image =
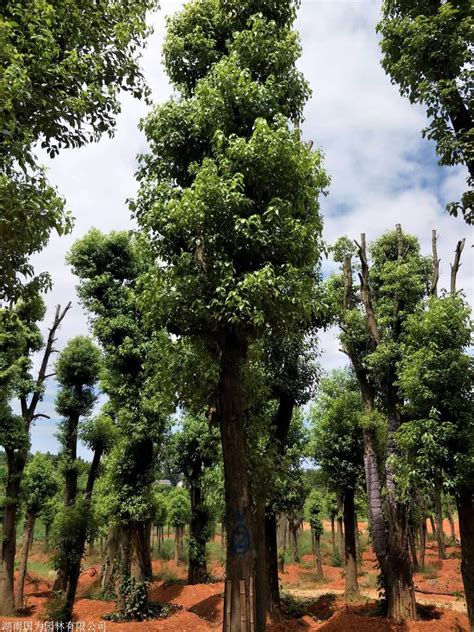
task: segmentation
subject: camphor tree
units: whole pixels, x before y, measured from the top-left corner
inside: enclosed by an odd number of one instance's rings
[[[150,154],[141,157],[138,177],[141,190],[132,208],[141,227],[150,237],[159,264],[146,280],[143,299],[154,323],[182,336],[195,336],[208,345],[218,359],[220,376],[217,388],[217,413],[220,425],[225,478],[227,544],[225,625],[233,631],[241,628],[241,617],[249,623],[253,606],[247,597],[241,612],[240,590],[248,595],[255,566],[252,500],[247,470],[241,369],[251,342],[274,323],[300,322],[304,314],[310,315],[315,276],[313,271],[320,257],[321,223],[318,208],[318,194],[327,184],[319,152],[313,152],[288,121],[299,121],[310,89],[294,65],[301,49],[292,27],[298,3],[288,0],[253,2],[198,0],[191,2],[169,22],[165,50],[165,68],[179,96],[155,108],[142,125],[150,145]]]
[[[474,474],[474,420],[472,390],[473,368],[472,358],[468,353],[471,332],[470,311],[463,294],[456,292],[456,275],[453,274],[450,293],[444,292],[439,297],[434,294],[419,306],[415,312],[407,318],[404,328],[404,343],[403,354],[399,363],[400,385],[406,400],[406,412],[410,420],[401,427],[399,442],[403,453],[406,457],[402,462],[402,472],[409,472],[403,478],[412,488],[416,481],[424,481],[441,472],[444,485],[455,495],[458,511],[461,541],[461,570],[471,627],[474,622],[474,511],[473,504]]]
[[[175,551],[174,556],[175,564],[178,565],[183,552],[184,544],[184,533],[185,527],[189,524],[191,517],[191,504],[187,493],[183,488],[175,487],[168,496],[168,503],[167,512],[169,523],[174,529],[175,541]]]
[[[148,91],[139,67],[140,52],[150,31],[145,20],[146,12],[158,6],[156,0],[106,1],[99,3],[89,0],[78,5],[65,1],[32,3],[25,0],[5,0],[0,9],[0,300],[8,302],[17,298],[26,280],[35,274],[29,257],[45,246],[52,230],[62,233],[70,230],[72,223],[63,200],[49,183],[35,153],[38,143],[53,158],[63,147],[78,147],[114,131],[116,114],[120,111],[119,92],[123,89],[138,98],[148,97]],[[50,276],[44,272],[36,278],[35,284],[44,288],[50,285]]]
[[[25,518],[22,551],[15,593],[15,607],[20,610],[24,604],[24,586],[27,569],[29,552],[33,541],[34,530],[37,517],[41,514],[44,506],[51,497],[55,495],[59,488],[59,478],[50,456],[37,452],[29,461],[25,469],[21,487],[22,498],[25,514]]]
[[[203,486],[206,469],[215,466],[219,453],[219,437],[217,428],[210,425],[210,421],[203,416],[195,416],[187,415],[183,418],[181,429],[173,435],[173,445],[175,453],[175,460],[177,467],[182,474],[189,490],[191,511],[189,539],[189,551],[188,584],[195,584],[207,582],[209,578],[207,570],[206,544],[210,537],[212,524],[208,506],[207,506]]]
[[[94,387],[99,380],[100,360],[100,351],[89,337],[79,336],[69,341],[57,360],[55,367],[59,388],[56,399],[56,410],[62,419],[58,435],[62,448],[61,468],[64,475],[64,506],[60,524],[57,529],[56,541],[66,543],[58,546],[59,552],[55,557],[55,567],[58,572],[54,590],[63,593],[59,598],[65,600],[68,592],[75,593],[80,567],[77,567],[76,558],[81,559],[82,553],[77,551],[77,539],[72,536],[72,531],[80,529],[81,516],[78,524],[72,527],[72,522],[78,520],[80,512],[76,511],[76,501],[78,490],[78,473],[77,450],[78,432],[80,418],[86,417],[91,413],[97,397]],[[66,609],[57,615],[58,620],[70,620],[72,616],[72,604],[69,613]]]
[[[369,262],[364,233],[356,247],[347,239],[340,240],[335,250],[335,257],[343,263],[343,275],[332,281],[338,299],[342,346],[350,359],[361,391],[363,412],[361,419],[364,444],[364,463],[372,543],[380,566],[384,584],[389,616],[397,620],[415,619],[417,615],[412,575],[408,552],[408,532],[406,528],[406,503],[398,494],[394,463],[397,452],[396,437],[403,420],[402,416],[403,396],[399,389],[397,365],[402,353],[402,337],[403,325],[409,314],[414,312],[428,290],[431,273],[430,259],[421,256],[417,239],[403,233],[398,224],[396,230],[385,234],[373,243],[370,250],[372,261],[369,274]],[[355,294],[353,285],[352,254],[358,252],[360,263],[360,290]]]
[[[316,575],[318,580],[324,580],[324,575],[322,561],[320,542],[320,538],[324,531],[322,519],[324,502],[319,490],[312,489],[305,503],[305,518],[309,523],[311,528],[312,542],[315,557],[316,567]]]
[[[422,134],[435,141],[441,165],[465,165],[468,170],[468,190],[459,202],[452,202],[447,209],[456,216],[461,210],[467,223],[472,224],[474,220],[474,138],[472,93],[473,89],[472,4],[471,0],[385,0],[378,29],[382,36],[381,43],[384,69],[399,86],[401,94],[408,97],[412,103],[420,103],[426,106],[430,124]]]
[[[47,373],[51,356],[55,349],[56,335],[61,323],[70,307],[70,303],[65,309],[57,307],[52,325],[44,342],[40,333],[38,324],[44,316],[45,308],[42,298],[30,287],[23,297],[10,307],[0,309],[0,408],[2,412],[2,423],[0,435],[0,443],[5,449],[7,468],[5,495],[7,499],[3,523],[1,592],[0,597],[0,615],[12,615],[14,607],[14,571],[16,548],[16,527],[22,477],[28,456],[30,428],[37,419],[47,416],[37,411],[43,395],[46,379],[52,375]],[[38,351],[41,355],[40,366],[36,376],[32,375],[32,355]],[[20,415],[12,414],[11,403],[14,398],[20,401]]]
[[[362,409],[360,392],[355,377],[346,370],[339,370],[322,379],[318,389],[316,403],[311,410],[312,437],[311,448],[315,460],[323,472],[329,489],[341,496],[343,500],[345,580],[345,599],[349,600],[359,595],[357,576],[355,506],[355,498],[356,490],[363,476],[363,451],[362,432],[360,421]]]
[[[149,544],[154,505],[152,488],[155,472],[155,456],[163,435],[166,417],[173,412],[174,401],[169,399],[152,380],[158,368],[158,359],[166,360],[159,351],[166,348],[167,340],[160,331],[150,334],[146,329],[142,312],[138,305],[137,286],[140,277],[150,265],[149,253],[137,237],[128,232],[115,232],[104,234],[95,229],[73,244],[68,260],[79,279],[78,295],[91,316],[91,328],[103,351],[103,366],[101,374],[101,388],[108,395],[113,416],[120,431],[119,438],[108,455],[105,467],[110,515],[120,533],[120,572],[118,610],[122,612],[133,597],[132,592],[144,594],[141,610],[129,611],[128,616],[145,616],[147,609],[147,584],[152,576],[150,549]],[[133,554],[137,559],[135,578],[131,576]],[[153,362],[149,362],[149,354],[154,350]]]

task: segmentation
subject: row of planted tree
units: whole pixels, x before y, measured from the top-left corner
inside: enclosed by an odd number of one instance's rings
[[[339,548],[345,566],[346,598],[357,596],[357,522],[355,498],[360,497],[369,520],[371,544],[378,559],[389,615],[397,619],[417,617],[412,572],[424,564],[427,515],[435,518],[439,556],[445,557],[443,515],[454,525],[455,504],[459,515],[465,595],[470,604],[470,466],[472,433],[469,342],[469,311],[455,284],[463,243],[458,244],[452,269],[450,291],[437,296],[439,265],[434,232],[432,257],[421,256],[417,240],[398,228],[372,243],[370,269],[364,239],[358,245],[343,237],[332,249],[335,260],[342,260],[341,270],[322,282],[317,274],[313,291],[324,310],[306,328],[264,333],[252,341],[234,376],[242,417],[231,419],[230,439],[241,436],[244,463],[229,453],[231,478],[239,474],[248,480],[246,503],[236,511],[229,486],[218,396],[223,380],[222,358],[199,338],[173,334],[149,325],[147,308],[142,304],[145,279],[157,270],[140,234],[91,232],[75,244],[68,259],[80,280],[78,291],[91,316],[91,325],[100,347],[83,335],[70,340],[55,363],[54,374],[59,385],[55,407],[62,420],[58,435],[63,449],[55,464],[43,454],[29,459],[29,424],[42,416],[38,409],[57,330],[68,309],[57,309],[48,339],[43,343],[37,326],[44,313],[40,296],[32,296],[1,312],[5,335],[2,351],[11,360],[2,441],[5,451],[5,488],[2,605],[3,613],[22,607],[27,558],[37,515],[55,517],[52,540],[57,573],[52,611],[58,619],[70,621],[86,542],[94,539],[98,524],[107,530],[102,589],[118,596],[118,612],[142,616],[150,609],[144,589],[152,579],[150,548],[152,527],[174,526],[177,560],[185,525],[189,524],[189,583],[208,581],[206,546],[217,523],[225,516],[226,581],[240,584],[248,566],[248,600],[254,587],[255,621],[281,618],[278,572],[282,546],[277,543],[277,525],[296,558],[297,533],[305,515],[312,528],[318,573],[323,575],[319,543],[324,515],[337,523]],[[351,368],[322,377],[317,361],[317,330],[334,323],[340,326],[340,344],[351,360]],[[20,571],[14,600],[13,574],[16,546],[16,527],[20,505],[25,502],[25,526]],[[162,470],[185,482],[182,490],[156,495],[156,483]],[[320,472],[311,483],[302,465],[304,458],[313,458]],[[99,386],[108,397],[99,416],[91,417]],[[78,438],[93,452],[91,464],[77,458]],[[31,372],[32,352],[44,350],[36,379]],[[14,415],[7,403],[20,394],[21,415]],[[51,508],[52,498],[59,488],[63,501],[61,510]],[[136,593],[141,594],[141,615],[136,608]],[[357,286],[352,267],[360,274]],[[351,263],[358,252],[359,264]]]
[[[69,342],[56,364],[65,501],[55,526],[56,616],[71,619],[83,551],[90,527],[95,484],[104,484],[103,509],[116,530],[115,558],[119,559],[118,613],[136,612],[136,595],[145,611],[151,570],[149,539],[154,506],[153,483],[176,409],[219,434],[223,473],[226,544],[225,630],[264,629],[266,618],[279,619],[277,520],[282,489],[298,495],[302,416],[320,376],[317,361],[317,332],[332,325],[339,328],[341,346],[353,369],[344,390],[342,403],[329,392],[316,406],[320,439],[342,427],[342,439],[331,443],[341,454],[313,452],[334,465],[331,486],[342,488],[348,576],[354,574],[354,490],[363,464],[371,542],[379,563],[389,616],[399,620],[417,618],[410,552],[412,511],[436,490],[445,489],[455,498],[459,517],[465,593],[471,620],[474,600],[473,428],[468,306],[455,286],[463,244],[458,244],[449,289],[438,293],[439,263],[434,234],[432,258],[422,254],[416,237],[404,234],[399,225],[367,246],[364,234],[357,243],[343,237],[330,250],[341,271],[322,282],[321,258],[329,249],[323,242],[319,198],[329,184],[320,153],[301,134],[302,112],[311,90],[296,65],[301,49],[293,27],[298,3],[287,0],[195,0],[168,22],[163,62],[176,94],[141,122],[150,150],[139,158],[138,193],[130,203],[137,230],[104,234],[94,229],[75,243],[68,257],[95,342],[81,336]],[[59,327],[70,308],[58,309],[45,342],[38,332],[45,308],[39,293],[50,285],[47,275],[22,282],[34,273],[28,257],[45,245],[52,227],[61,232],[71,228],[64,206],[35,161],[34,146],[39,140],[53,157],[63,146],[79,146],[112,128],[120,86],[146,97],[136,53],[148,31],[143,18],[154,2],[115,3],[102,15],[103,7],[91,2],[83,12],[58,4],[54,17],[37,15],[35,20],[18,4],[4,27],[18,81],[9,82],[11,106],[2,143],[2,199],[8,200],[2,255],[0,366],[1,441],[7,465],[2,553],[1,613],[12,613],[17,518],[32,426],[44,415],[39,408]],[[204,445],[205,432],[198,431],[180,469],[192,493],[190,559],[202,559],[206,523],[201,476],[214,458],[214,446]],[[462,97],[449,77],[440,101],[430,97],[430,109],[448,108],[432,133],[444,152],[444,160],[470,164]],[[77,440],[80,432],[93,454],[85,486],[78,487]],[[100,416],[82,425],[92,411],[98,383],[108,402]],[[25,42],[21,23],[48,32]],[[456,138],[446,142],[447,119],[455,117]],[[454,91],[460,99],[456,112],[442,101]],[[41,60],[29,73],[20,65],[32,58]],[[39,372],[33,376],[32,357],[41,353]],[[316,548],[319,511],[312,518]],[[462,210],[469,218],[469,195]]]

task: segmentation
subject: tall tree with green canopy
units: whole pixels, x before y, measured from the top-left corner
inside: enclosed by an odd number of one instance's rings
[[[53,561],[61,579],[60,594],[55,594],[53,602],[55,611],[54,616],[57,621],[68,622],[72,621],[74,603],[86,540],[91,531],[91,525],[93,517],[91,504],[94,485],[98,475],[101,459],[104,453],[109,450],[117,439],[117,429],[105,406],[103,412],[96,417],[83,419],[78,427],[73,425],[70,418],[62,429],[61,436],[65,460],[66,494],[66,503],[57,521],[54,537],[56,550]],[[71,451],[75,452],[78,437],[94,454],[88,469],[85,487],[82,494],[76,493],[71,497],[71,471],[77,466],[72,460]],[[93,367],[98,351],[85,336],[82,341],[82,348],[76,358],[92,353],[91,363],[89,362],[90,374],[93,378]],[[79,347],[78,338],[71,340]],[[76,380],[79,372],[74,371]],[[82,404],[86,404],[85,397]],[[68,406],[69,414],[72,410]]]
[[[27,293],[12,306],[0,309],[0,404],[2,423],[0,430],[0,443],[5,449],[7,465],[7,476],[5,492],[6,500],[3,524],[1,593],[0,598],[0,615],[12,615],[14,607],[14,571],[16,548],[16,527],[22,477],[28,456],[31,426],[36,420],[47,416],[37,410],[43,396],[46,381],[52,374],[48,373],[49,363],[57,341],[56,334],[67,312],[70,308],[70,304],[63,309],[58,306],[46,340],[41,337],[38,324],[45,315],[44,301],[36,291]],[[34,377],[32,373],[32,357],[34,353],[40,353],[40,368]],[[11,403],[13,399],[19,400],[20,415],[12,414]]]
[[[248,598],[255,565],[252,504],[244,430],[244,413],[241,372],[251,341],[276,324],[300,323],[303,314],[310,318],[315,278],[315,268],[320,256],[321,223],[317,197],[328,181],[321,167],[321,156],[302,141],[297,124],[293,129],[289,122],[299,122],[310,90],[295,64],[300,52],[298,37],[292,28],[298,3],[292,0],[239,1],[194,0],[169,21],[164,50],[166,70],[178,93],[176,97],[155,108],[142,125],[150,145],[150,153],[141,157],[138,175],[141,191],[131,207],[141,227],[150,237],[159,265],[147,276],[143,298],[154,323],[182,336],[198,336],[218,358],[220,375],[217,390],[217,414],[220,422],[225,478],[227,545],[226,578],[226,615],[223,627],[240,631],[241,616],[248,621],[253,608]],[[240,581],[246,595],[245,608],[241,612]]]
[[[360,392],[355,377],[346,370],[339,370],[322,379],[317,396],[316,403],[311,410],[312,437],[311,450],[317,463],[324,473],[329,489],[338,493],[343,499],[345,566],[345,598],[349,601],[360,594],[357,580],[357,566],[355,524],[355,496],[357,487],[363,476],[363,445],[360,421],[362,409]]]
[[[403,399],[398,382],[397,364],[402,354],[402,327],[409,314],[414,312],[430,287],[431,264],[428,258],[421,256],[417,239],[402,233],[401,226],[397,225],[396,230],[385,234],[373,242],[370,248],[371,262],[370,267],[364,233],[356,247],[347,239],[340,240],[335,251],[336,258],[343,262],[343,276],[334,280],[334,289],[337,296],[343,348],[351,360],[361,393],[363,410],[362,421],[364,444],[364,461],[372,541],[381,569],[385,588],[389,616],[397,620],[415,619],[417,615],[412,575],[408,553],[408,532],[406,528],[406,504],[398,493],[394,464],[397,451],[396,438],[400,426],[405,420],[402,415]],[[356,293],[353,286],[352,255],[358,251],[360,263],[360,291]]]
[[[69,341],[60,355],[55,365],[57,381],[60,387],[56,399],[56,410],[62,418],[59,434],[63,449],[63,467],[65,479],[65,505],[72,505],[77,495],[77,446],[79,422],[81,417],[87,417],[91,412],[97,397],[95,389],[99,376],[101,358],[99,350],[89,337],[83,336],[78,336]]]
[[[8,302],[18,296],[26,279],[35,274],[29,257],[45,246],[53,229],[60,233],[71,229],[71,219],[56,189],[49,184],[35,154],[38,144],[53,158],[63,148],[80,146],[99,139],[104,133],[113,134],[116,116],[120,111],[119,92],[124,89],[137,98],[148,98],[149,92],[139,67],[140,53],[151,30],[146,24],[146,13],[158,7],[156,0],[106,1],[98,3],[88,0],[79,5],[63,0],[52,2],[48,0],[8,0],[0,7],[0,209],[0,301]],[[39,276],[36,281],[45,288],[51,283],[48,273]]]
[[[377,29],[381,33],[382,65],[394,83],[398,84],[402,95],[408,97],[411,102],[424,104],[431,122],[422,134],[435,141],[441,165],[465,165],[468,170],[468,190],[462,197],[461,201],[449,204],[448,209],[455,216],[461,211],[467,223],[472,224],[474,220],[474,157],[473,62],[472,33],[473,23],[472,2],[468,0],[384,0],[381,19]]]
[[[409,473],[403,477],[411,488],[420,481],[428,483],[434,478],[442,480],[455,496],[458,510],[461,541],[461,569],[471,627],[474,622],[474,505],[473,500],[474,478],[474,412],[472,391],[473,363],[468,351],[471,336],[470,309],[463,296],[455,292],[443,293],[439,298],[434,296],[421,305],[418,310],[407,319],[404,329],[404,352],[399,364],[401,389],[406,399],[406,411],[411,420],[402,426],[399,441],[404,457],[401,470]]]
[[[207,570],[206,544],[210,537],[211,519],[204,494],[203,483],[206,469],[214,466],[218,458],[219,437],[217,428],[210,425],[210,421],[203,416],[199,417],[187,415],[183,419],[181,429],[173,435],[173,446],[175,454],[175,461],[178,469],[183,475],[189,489],[191,512],[189,540],[189,553],[188,584],[195,584],[207,582],[209,578]]]
[[[120,430],[120,439],[110,452],[106,469],[113,508],[112,514],[121,531],[122,583],[123,591],[130,588],[132,553],[136,553],[138,563],[137,590],[146,590],[146,584],[152,577],[149,541],[154,504],[151,486],[154,478],[157,447],[162,438],[166,417],[173,412],[174,401],[159,389],[154,378],[159,368],[160,349],[166,349],[167,340],[161,331],[151,334],[146,329],[142,311],[138,304],[137,286],[140,276],[146,272],[151,262],[148,251],[137,237],[127,232],[115,232],[104,234],[94,228],[74,244],[68,258],[74,273],[80,278],[78,293],[82,303],[90,314],[92,331],[103,349],[103,367],[101,375],[101,387],[109,397],[114,417]],[[119,610],[124,606],[126,594],[121,590],[119,594]],[[161,363],[167,360],[161,353]],[[153,349],[154,353],[152,363],[150,354]]]
[[[16,586],[15,603],[17,609],[21,609],[24,605],[24,586],[30,548],[33,541],[34,530],[37,517],[41,514],[44,505],[59,490],[59,478],[50,456],[37,452],[30,460],[25,469],[21,489],[25,513],[25,520],[21,558]]]

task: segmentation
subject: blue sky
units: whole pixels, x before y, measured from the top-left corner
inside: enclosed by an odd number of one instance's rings
[[[329,195],[320,201],[325,225],[324,236],[329,244],[343,234],[355,239],[364,231],[370,240],[400,222],[405,230],[418,236],[425,252],[430,253],[431,229],[438,229],[442,285],[447,283],[450,262],[457,240],[468,237],[458,284],[473,299],[472,234],[462,220],[449,217],[443,208],[447,202],[458,199],[465,185],[466,172],[461,168],[442,168],[437,165],[434,145],[420,136],[427,121],[424,111],[401,97],[380,66],[380,54],[375,28],[380,12],[380,0],[302,0],[297,26],[301,35],[303,54],[299,64],[314,91],[305,112],[304,135],[324,152],[326,168],[332,179]],[[72,300],[73,306],[59,333],[58,348],[62,347],[71,336],[87,332],[87,320],[77,301],[74,288],[76,281],[63,261],[71,243],[94,226],[103,230],[122,229],[132,226],[125,200],[135,194],[136,155],[146,149],[144,138],[137,128],[138,120],[147,113],[147,106],[124,95],[115,137],[77,150],[65,150],[53,162],[44,157],[51,180],[65,197],[76,221],[72,236],[52,237],[48,246],[34,261],[37,270],[49,270],[55,285],[46,298],[49,309],[45,325],[52,319],[54,305]],[[143,56],[143,69],[157,103],[164,100],[172,94],[160,61],[165,25],[164,16],[178,10],[182,2],[161,0],[161,11],[149,18],[156,29]],[[51,420],[38,420],[32,432],[32,449],[56,452],[54,400],[56,385],[50,380],[40,411],[51,415]],[[339,352],[334,330],[321,335],[322,365],[327,370],[345,363],[345,357]],[[325,261],[324,268],[328,273],[334,266]]]

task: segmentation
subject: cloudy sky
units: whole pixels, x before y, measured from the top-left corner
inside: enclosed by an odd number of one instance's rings
[[[449,217],[444,209],[447,202],[458,199],[463,190],[466,174],[463,169],[438,167],[433,143],[421,138],[420,131],[427,123],[424,111],[403,99],[382,70],[375,26],[380,12],[380,0],[302,0],[297,26],[300,31],[303,49],[300,65],[313,89],[313,96],[307,107],[303,133],[324,151],[327,170],[332,180],[329,194],[321,203],[325,226],[324,236],[329,244],[343,234],[355,239],[364,231],[370,240],[400,222],[405,230],[418,236],[426,254],[430,253],[432,228],[438,229],[441,264],[441,286],[446,285],[456,241],[468,237],[458,283],[472,299],[472,234],[462,220]],[[59,333],[58,347],[62,347],[71,336],[87,332],[87,320],[76,299],[75,280],[63,261],[71,243],[94,226],[104,231],[132,227],[126,199],[135,193],[136,154],[146,150],[145,140],[137,128],[138,120],[148,112],[145,105],[124,95],[122,112],[118,119],[116,137],[76,150],[65,150],[53,162],[44,157],[50,179],[64,196],[76,220],[72,235],[59,238],[53,236],[47,248],[35,258],[36,269],[51,271],[55,287],[47,296],[49,323],[55,304],[73,301],[73,306]],[[183,3],[175,0],[161,0],[161,11],[150,17],[155,29],[143,56],[142,65],[156,103],[166,99],[172,94],[160,61],[165,26],[165,16],[178,10]],[[56,450],[54,401],[56,386],[50,381],[41,411],[51,415],[51,421],[41,420],[33,430],[33,450]],[[339,351],[334,332],[330,331],[321,336],[323,367],[329,369],[345,363],[345,357]],[[325,270],[330,272],[332,264],[325,261]]]

